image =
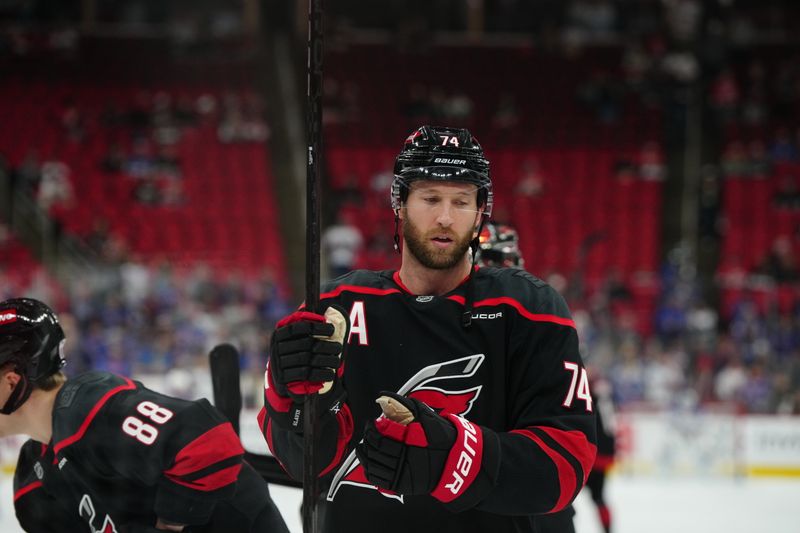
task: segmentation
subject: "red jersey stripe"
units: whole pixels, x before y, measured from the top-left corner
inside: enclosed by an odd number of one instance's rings
[[[190,481],[183,480],[170,475],[167,476],[172,482],[197,490],[208,492],[222,488],[229,485],[237,480],[242,466],[241,464],[236,464],[198,479]]]
[[[124,378],[125,384],[116,387],[106,392],[96,404],[92,408],[80,426],[77,432],[71,436],[64,439],[57,443],[53,448],[54,454],[58,454],[62,449],[80,440],[83,436],[96,415],[109,399],[120,392],[135,389],[135,384],[128,378]]]
[[[353,433],[354,424],[352,415],[348,405],[344,403],[336,417],[338,425],[337,446],[335,455],[330,464],[320,473],[318,477],[322,477],[339,464]]]
[[[545,426],[535,426],[539,429],[547,434],[573,456],[577,459],[583,469],[584,483],[585,483],[595,461],[597,453],[597,447],[589,442],[584,433],[575,430],[569,431],[560,430],[556,428]]]
[[[559,511],[566,507],[571,501],[577,487],[577,477],[574,469],[562,455],[548,446],[536,435],[532,432],[527,430],[513,430],[511,433],[519,434],[530,439],[551,458],[556,467],[559,481],[560,493],[557,501],[553,508],[547,512],[550,513]]]
[[[41,487],[42,485],[42,481],[36,481],[22,487],[17,491],[15,492],[13,500],[15,502],[20,498],[26,494],[32,491]]]
[[[219,462],[234,456],[243,454],[244,452],[239,439],[236,435],[231,424],[227,422],[215,427],[201,435],[188,444],[176,455],[173,465],[163,473],[171,479],[188,475]]]
[[[398,289],[381,289],[351,285],[340,285],[333,290],[322,294],[320,294],[320,300],[339,296],[343,292],[353,292],[361,294],[366,294],[380,296],[402,292]]]
[[[548,314],[536,314],[529,311],[518,301],[508,297],[500,297],[496,298],[485,299],[474,303],[472,307],[495,306],[504,304],[515,308],[520,314],[531,321],[540,322],[548,322],[575,328],[575,324],[573,320],[568,318],[560,317],[556,315]],[[447,298],[464,306],[465,300],[463,296],[453,295]]]

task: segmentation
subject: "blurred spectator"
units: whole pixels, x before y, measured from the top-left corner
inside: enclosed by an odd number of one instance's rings
[[[341,183],[337,184],[333,189],[334,198],[333,207],[338,210],[343,206],[350,205],[363,205],[364,199],[364,193],[357,175],[353,172],[347,172],[342,178]]]
[[[271,131],[262,117],[261,105],[255,97],[241,98],[237,95],[230,93],[223,98],[222,107],[222,114],[217,132],[219,141],[223,143],[254,142],[262,142],[268,139]]]
[[[69,167],[65,163],[58,161],[46,161],[41,168],[41,177],[37,194],[37,201],[42,210],[48,213],[53,206],[58,205],[68,208],[74,204],[74,196],[72,184],[69,177],[70,171]]]
[[[759,360],[755,360],[748,368],[745,381],[739,390],[739,397],[745,408],[746,412],[763,414],[768,412],[772,391],[772,385],[771,380],[767,373],[763,362]]]
[[[733,121],[737,118],[741,96],[741,91],[738,82],[732,69],[726,67],[717,77],[713,82],[711,86],[711,105],[715,112],[720,123],[724,124]]]
[[[12,176],[13,186],[15,189],[32,195],[37,188],[41,179],[41,164],[38,153],[36,149],[29,149],[26,153],[22,161],[15,169]]]
[[[626,342],[620,346],[619,351],[620,355],[619,359],[612,367],[609,373],[613,387],[615,403],[620,404],[628,404],[642,401],[645,397],[646,381],[646,372],[636,344],[632,342]]]
[[[394,176],[392,167],[388,167],[373,174],[370,179],[370,193],[380,199],[385,199],[389,198],[390,189]]]
[[[765,143],[759,139],[753,139],[748,145],[748,169],[747,174],[752,177],[757,178],[765,178],[771,175],[773,170],[773,166],[772,161],[768,155]]]
[[[664,155],[660,143],[653,141],[647,141],[642,146],[639,155],[639,176],[646,181],[663,181],[666,176],[666,170],[664,160]]]
[[[84,141],[86,135],[85,126],[85,118],[75,102],[72,98],[68,98],[63,103],[60,115],[60,122],[67,139],[75,143],[79,143]]]
[[[163,201],[160,189],[157,180],[151,177],[146,177],[136,185],[133,191],[133,197],[135,201],[142,205],[149,206],[154,206],[161,205]]]
[[[527,158],[522,164],[520,171],[520,176],[514,188],[514,192],[517,197],[530,198],[535,198],[540,196],[543,192],[545,179],[541,172],[540,166],[538,162],[535,158]]]
[[[101,161],[101,167],[104,172],[109,173],[118,173],[123,170],[127,157],[123,148],[119,142],[112,142],[109,146]]]
[[[725,366],[718,372],[714,381],[714,391],[718,400],[731,402],[736,401],[739,397],[742,389],[747,381],[747,373],[740,358],[734,357],[726,362]]]
[[[790,238],[787,236],[778,236],[773,242],[770,250],[762,262],[759,268],[760,272],[770,277],[778,283],[791,282],[797,281],[799,272],[796,258]]]
[[[669,31],[673,39],[679,43],[687,44],[692,42],[696,37],[699,31],[702,18],[703,8],[701,4],[698,0],[661,0],[665,10],[665,20]]]
[[[777,130],[773,139],[768,148],[768,152],[773,161],[778,162],[793,162],[800,159],[800,150],[791,136],[788,128],[781,127]]]
[[[653,359],[648,362],[645,371],[645,383],[646,399],[658,407],[665,408],[676,405],[681,399],[681,391],[685,389],[685,373],[682,360],[685,359],[685,355],[678,347],[677,343],[670,349],[655,353]]]
[[[474,106],[472,99],[465,93],[461,91],[457,91],[446,98],[443,107],[443,114],[445,119],[451,120],[457,123],[462,123],[472,117]]]
[[[609,0],[572,0],[567,9],[567,21],[565,31],[574,39],[580,41],[608,37],[617,29],[617,12],[616,5]]]
[[[353,269],[363,244],[362,233],[354,223],[352,217],[348,211],[340,211],[336,223],[328,227],[324,232],[321,239],[321,244],[327,260],[329,279],[337,278]]]
[[[742,141],[734,141],[727,145],[721,157],[721,169],[725,177],[743,177],[749,175],[750,167],[749,161]]]
[[[500,94],[497,105],[492,115],[492,127],[497,130],[504,131],[512,130],[520,123],[519,111],[514,94],[508,91],[505,91]]]
[[[609,73],[601,69],[593,71],[591,78],[585,83],[578,88],[577,99],[587,107],[593,110],[597,120],[603,123],[608,124],[616,123],[620,117],[621,111],[621,91],[617,81]]]

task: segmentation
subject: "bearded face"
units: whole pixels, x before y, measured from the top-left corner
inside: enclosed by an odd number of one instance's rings
[[[425,232],[417,226],[409,219],[403,224],[403,238],[408,249],[421,264],[428,268],[439,270],[449,269],[455,266],[462,260],[468,249],[473,237],[473,232],[471,228],[459,235],[450,230],[437,229]]]
[[[474,236],[475,226],[478,216],[476,187],[458,183],[440,183],[422,182],[413,186],[404,209],[404,221],[402,231],[406,247],[413,256],[424,266],[431,269],[442,270],[453,268],[463,260]]]

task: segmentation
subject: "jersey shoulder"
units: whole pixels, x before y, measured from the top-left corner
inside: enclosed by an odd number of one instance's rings
[[[30,439],[21,446],[19,453],[13,482],[15,493],[28,484],[42,478],[35,473],[35,464],[40,458],[49,457],[52,461],[52,452],[47,453],[49,448],[40,442]]]
[[[379,289],[395,288],[392,278],[393,271],[354,270],[344,275],[322,284],[320,292],[320,298],[333,297],[337,296],[345,291],[353,289]]]
[[[537,314],[547,314],[570,319],[570,313],[566,303],[560,293],[546,282],[534,275],[522,269],[483,267],[478,270],[476,277],[476,299],[486,299],[503,298],[515,301],[527,312]]]
[[[130,379],[106,372],[92,371],[68,379],[56,396],[54,405],[53,424],[53,442],[57,444],[63,439],[75,434],[86,427],[97,413],[117,395],[124,392],[136,390],[138,384]]]

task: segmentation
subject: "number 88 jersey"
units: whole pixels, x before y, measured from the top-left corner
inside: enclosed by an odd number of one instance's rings
[[[114,531],[126,524],[155,524],[156,517],[180,524],[204,524],[210,519],[216,503],[233,495],[242,463],[243,448],[230,423],[206,400],[188,401],[167,396],[148,389],[137,381],[103,372],[91,372],[68,380],[56,397],[53,416],[52,461],[37,470],[43,490],[56,489],[58,493],[52,494],[67,510],[71,509],[88,523],[91,531]]]

